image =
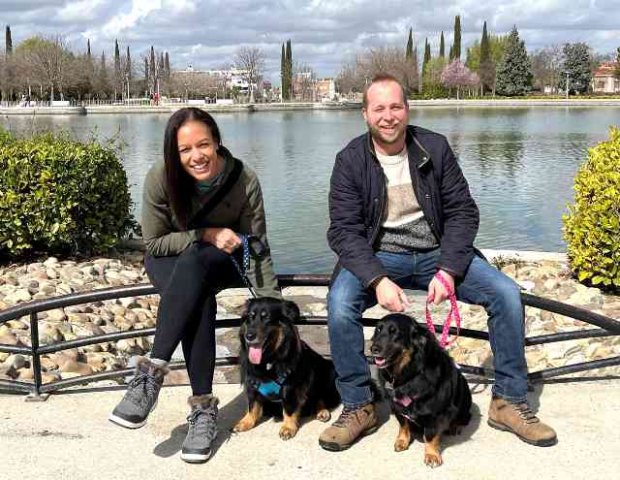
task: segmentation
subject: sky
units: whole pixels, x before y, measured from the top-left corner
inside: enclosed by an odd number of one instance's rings
[[[77,52],[86,50],[86,40],[90,38],[93,55],[98,55],[105,49],[107,59],[112,57],[116,38],[122,51],[129,45],[133,59],[139,58],[153,45],[155,49],[169,52],[172,68],[181,70],[190,65],[199,70],[229,67],[239,46],[259,47],[265,55],[265,77],[279,84],[281,44],[291,39],[294,63],[312,67],[319,77],[336,76],[344,63],[352,61],[358,53],[373,47],[394,46],[405,48],[410,26],[420,54],[427,36],[435,53],[438,49],[440,31],[445,31],[447,50],[451,42],[455,15],[461,15],[463,50],[481,35],[483,22],[487,21],[489,33],[506,34],[515,24],[529,52],[555,43],[586,42],[598,53],[608,54],[620,47],[620,0],[310,0],[56,0],[0,0],[0,21],[10,26],[14,45],[33,35],[63,35],[72,50]]]

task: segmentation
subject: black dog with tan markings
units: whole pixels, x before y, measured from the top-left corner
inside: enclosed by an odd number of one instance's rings
[[[384,317],[377,325],[372,339],[371,352],[381,377],[386,383],[386,392],[391,401],[392,410],[400,425],[394,448],[397,452],[407,450],[415,436],[422,436],[425,444],[424,461],[430,468],[443,464],[440,448],[440,440],[443,433],[455,434],[470,421],[472,401],[471,395],[467,382],[450,357],[439,345],[434,336],[408,316],[403,314],[391,314]]]
[[[283,424],[278,435],[284,440],[292,439],[298,431],[301,417],[312,416],[323,422],[328,422],[331,416],[330,411],[340,403],[340,397],[335,385],[335,370],[332,362],[324,358],[302,341],[295,323],[299,320],[300,313],[296,303],[272,298],[249,299],[239,333],[241,345],[240,354],[241,373],[248,400],[248,412],[232,430],[239,432],[246,431],[254,427],[270,404],[281,404],[283,415]]]

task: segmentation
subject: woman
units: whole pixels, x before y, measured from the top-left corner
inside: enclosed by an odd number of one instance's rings
[[[150,358],[138,358],[136,374],[122,400],[110,416],[111,421],[128,428],[141,428],[154,407],[171,357],[179,342],[182,346],[193,394],[190,398],[189,431],[182,448],[181,459],[190,462],[205,462],[211,454],[211,444],[217,433],[216,423],[218,399],[211,394],[215,362],[215,344],[216,293],[225,288],[243,285],[240,271],[247,265],[246,278],[259,296],[280,296],[270,257],[261,189],[255,173],[247,168],[222,145],[219,129],[211,115],[197,108],[185,108],[173,113],[166,126],[164,142],[164,161],[154,165],[145,179],[142,229],[146,247],[145,268],[149,278],[160,294],[156,333]],[[241,235],[251,238],[244,249]]]

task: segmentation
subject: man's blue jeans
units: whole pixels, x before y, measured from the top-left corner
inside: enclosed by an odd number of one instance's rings
[[[520,297],[519,288],[514,281],[482,259],[476,256],[472,261],[464,277],[456,285],[457,298],[466,303],[484,306],[488,316],[488,327],[491,347],[494,358],[495,380],[492,393],[513,403],[526,402],[527,388],[527,367],[524,350],[524,312]],[[338,374],[337,386],[345,406],[356,408],[373,401],[369,368],[364,352],[364,338],[361,320],[364,310],[378,303],[373,290],[365,288],[355,275],[343,268],[333,282],[328,297],[328,323],[332,357]],[[436,271],[436,266],[439,256],[439,249],[426,252],[399,254],[383,252],[376,253],[389,274],[390,279],[402,288],[426,290]]]

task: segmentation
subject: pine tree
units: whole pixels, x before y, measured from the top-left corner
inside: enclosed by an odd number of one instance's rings
[[[5,52],[7,56],[11,55],[13,51],[11,30],[9,25],[7,25],[5,31]]]
[[[493,61],[492,56],[489,38],[487,31],[487,24],[485,20],[483,27],[482,37],[480,45],[480,61],[478,70],[478,74],[482,85],[482,92],[492,90],[494,89],[495,79],[495,65]]]
[[[461,55],[461,29],[460,14],[455,17],[454,31],[454,35],[453,44],[450,57],[450,60],[460,59]]]
[[[577,92],[584,93],[588,91],[592,80],[592,57],[590,53],[590,49],[586,43],[576,43],[572,44],[566,43],[563,50],[564,56],[564,62],[563,71],[568,72],[569,80],[569,89]],[[566,73],[560,77],[559,87],[563,90],[566,90]]]
[[[524,95],[530,91],[532,81],[531,64],[525,46],[524,42],[520,40],[516,26],[515,25],[509,35],[503,59],[499,64],[497,68],[496,83],[496,90],[499,95],[508,96],[520,96]]]
[[[440,42],[439,57],[444,58],[445,58],[445,46],[444,33],[442,30],[440,38]]]

